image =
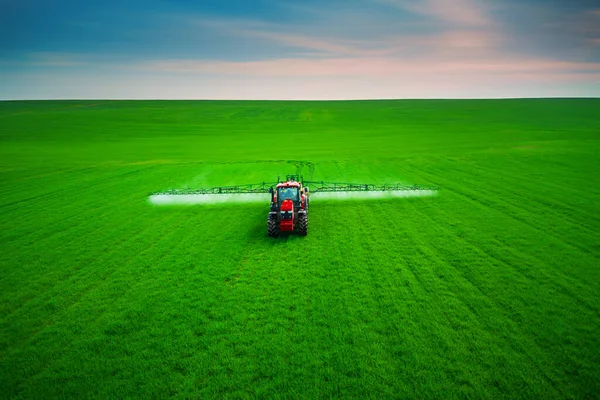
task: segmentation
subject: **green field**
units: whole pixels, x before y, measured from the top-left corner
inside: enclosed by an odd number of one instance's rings
[[[0,102],[0,398],[164,398],[172,395],[182,398],[598,398],[600,383],[600,99],[305,102],[114,101]],[[441,190],[436,197],[386,200],[311,202],[309,236],[266,237],[267,197],[264,204],[159,207],[149,204],[148,194],[157,190],[260,182],[298,171],[314,180],[437,185]]]

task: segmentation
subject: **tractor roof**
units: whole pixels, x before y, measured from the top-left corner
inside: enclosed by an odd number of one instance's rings
[[[293,181],[288,181],[286,182],[280,183],[275,187],[280,188],[295,187],[299,187],[301,186],[299,182]]]

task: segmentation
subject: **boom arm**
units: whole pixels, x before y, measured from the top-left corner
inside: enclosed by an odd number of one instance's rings
[[[216,187],[208,188],[200,188],[194,189],[190,188],[178,189],[169,189],[165,191],[153,193],[150,195],[182,195],[205,194],[232,194],[255,193],[270,193],[273,185],[277,183],[269,183],[263,182],[258,184],[252,184]]]
[[[318,181],[303,181],[304,186],[311,186],[311,193],[326,192],[358,192],[387,191],[437,191],[440,187],[434,186],[397,184],[385,184],[381,185],[371,184],[343,183]],[[197,194],[201,195],[212,194],[233,194],[256,193],[269,193],[273,196],[273,186],[277,185],[276,181],[272,183],[263,182],[256,184],[252,184],[192,189],[193,188],[175,189],[170,189],[161,192],[151,193],[151,195],[192,195]]]
[[[387,184],[381,185],[369,184],[341,183],[318,181],[307,181],[305,184],[314,186],[311,190],[313,193],[318,192],[344,192],[367,191],[397,191],[420,190],[439,190],[439,187],[435,186],[412,185],[398,184],[400,183],[392,184]]]

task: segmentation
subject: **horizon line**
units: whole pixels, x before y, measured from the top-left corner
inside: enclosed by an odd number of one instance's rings
[[[538,97],[528,96],[512,97],[509,96],[505,97],[463,97],[457,98],[447,97],[415,98],[367,98],[345,99],[242,99],[230,98],[226,99],[208,98],[189,99],[167,98],[69,98],[43,99],[0,99],[0,102],[40,102],[97,101],[195,101],[228,102],[232,101],[241,102],[342,102],[365,101],[412,101],[451,100],[458,101],[463,100],[467,101],[474,100],[540,100],[549,99],[562,100],[574,99],[589,100],[600,99],[600,96],[595,97],[583,96],[546,96]]]

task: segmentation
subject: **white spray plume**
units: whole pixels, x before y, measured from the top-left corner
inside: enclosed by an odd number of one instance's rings
[[[395,190],[393,191],[360,191],[338,192],[317,192],[311,194],[311,200],[353,200],[376,199],[403,198],[410,197],[424,197],[437,195],[437,190]]]
[[[181,195],[163,194],[151,195],[149,199],[152,204],[157,205],[183,205],[206,204],[234,203],[269,202],[270,198],[267,194],[261,193],[248,193],[246,194],[195,194]]]
[[[249,193],[247,194],[193,194],[183,195],[163,194],[151,195],[149,199],[152,204],[157,205],[183,205],[206,204],[235,203],[258,203],[256,202],[268,203],[270,200],[269,196],[263,193]],[[399,190],[395,191],[361,191],[339,192],[317,192],[310,195],[311,201],[326,200],[351,200],[382,199],[416,197],[424,197],[437,195],[437,191],[433,190]]]

